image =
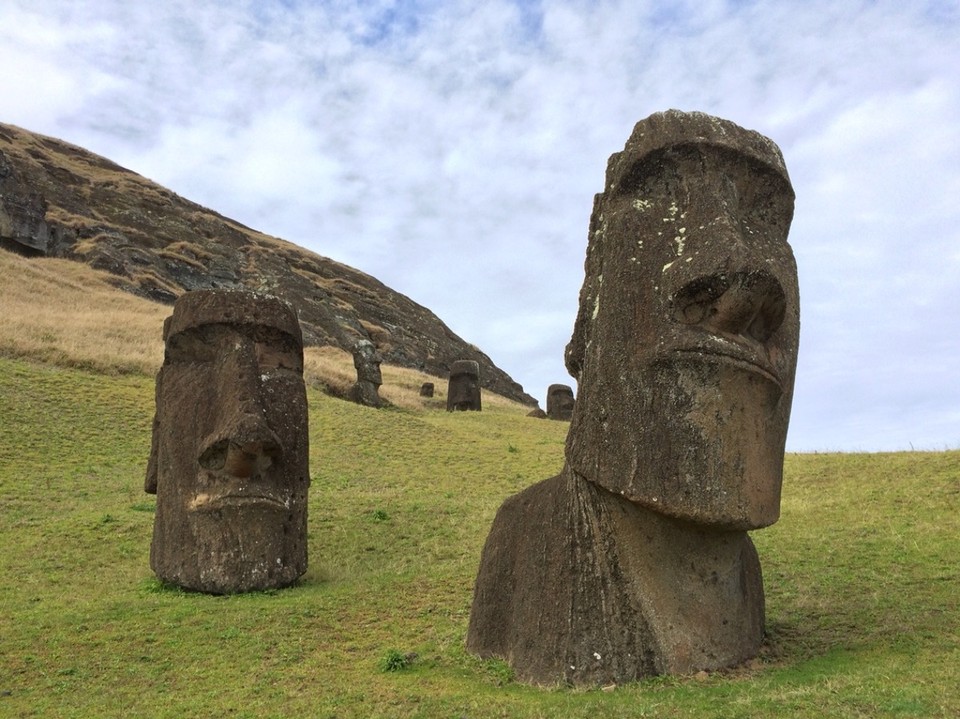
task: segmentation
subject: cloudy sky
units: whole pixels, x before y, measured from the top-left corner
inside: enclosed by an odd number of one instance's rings
[[[801,351],[788,449],[796,451],[960,448],[960,3],[956,0],[688,0],[83,0],[2,0],[0,15],[0,120],[84,146],[228,216],[363,270],[436,312],[454,331],[483,350],[542,402],[548,383],[571,383],[561,360],[576,312],[593,193],[602,191],[605,160],[622,147],[636,121],[662,109],[702,110],[771,136],[783,151],[798,197],[791,239],[798,260],[802,301]]]

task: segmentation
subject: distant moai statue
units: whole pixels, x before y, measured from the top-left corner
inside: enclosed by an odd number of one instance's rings
[[[427,398],[433,398],[435,389],[434,383],[430,382],[424,382],[421,386],[419,392],[419,396]]]
[[[795,198],[780,151],[771,140],[727,121],[701,114],[667,111],[638,122],[624,149],[609,159],[604,192],[595,198],[578,314],[564,360],[579,387],[561,473],[506,500],[498,512],[482,554],[467,635],[467,648],[481,656],[507,659],[521,680],[536,683],[620,683],[655,674],[707,671],[735,665],[757,655],[764,632],[764,596],[759,559],[747,531],[767,526],[778,520],[784,448],[793,391],[799,333],[799,299],[796,264],[787,239]]]
[[[361,339],[354,346],[352,351],[354,363],[357,373],[357,380],[349,392],[349,398],[356,403],[371,407],[378,408],[382,406],[383,402],[379,395],[379,388],[382,383],[382,376],[380,366],[382,360],[373,343],[369,340]]]
[[[481,410],[481,398],[479,368],[479,362],[471,360],[456,360],[451,367],[448,387],[447,406],[447,411]]]
[[[238,291],[200,290],[181,295],[163,326],[165,356],[156,379],[156,407],[145,491],[158,495],[149,563],[160,580],[196,591],[223,594],[282,587],[294,583],[307,569],[308,419],[303,373],[302,335],[295,310],[279,298]]]
[[[548,387],[546,404],[547,404],[546,414],[548,418],[556,420],[569,421],[571,420],[575,403],[574,393],[570,386],[563,384],[553,384]]]
[[[543,410],[538,407],[528,412],[526,416],[528,417],[540,419],[545,419],[548,417],[547,413]]]

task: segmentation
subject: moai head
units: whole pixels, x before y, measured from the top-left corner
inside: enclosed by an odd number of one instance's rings
[[[433,398],[435,389],[434,383],[430,382],[424,382],[421,386],[419,393],[420,397]]]
[[[354,364],[356,369],[359,382],[368,382],[378,388],[382,383],[382,376],[380,366],[382,361],[373,343],[368,340],[360,340],[354,345],[353,352]]]
[[[357,371],[357,380],[350,391],[350,399],[360,404],[372,407],[379,407],[383,404],[379,394],[379,388],[382,383],[382,377],[380,367],[381,359],[373,343],[368,340],[359,340],[353,347],[354,364]]]
[[[570,386],[562,384],[553,384],[548,387],[546,403],[547,405],[546,415],[551,419],[567,421],[571,420],[575,403],[574,393]]]
[[[231,593],[289,585],[305,572],[307,566],[308,418],[304,383],[302,336],[295,311],[281,299],[237,291],[203,290],[183,294],[164,325],[165,359],[156,379],[156,411],[145,491],[158,495],[150,564],[160,579],[186,588],[213,593]]]
[[[793,213],[794,195],[780,151],[771,140],[726,121],[699,113],[658,112],[637,124],[623,151],[609,158],[604,192],[594,199],[578,318],[566,354],[566,365],[580,385],[566,451],[569,465],[580,475],[643,506],[666,515],[723,528],[749,529],[769,525],[778,519],[784,447],[793,390],[799,331],[799,301],[795,259],[786,240]]]
[[[458,360],[451,365],[447,401],[447,411],[481,410],[481,401],[479,371],[479,363],[471,360]]]

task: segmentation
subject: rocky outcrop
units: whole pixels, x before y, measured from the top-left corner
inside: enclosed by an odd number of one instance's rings
[[[168,305],[186,291],[201,289],[247,289],[273,293],[298,308],[306,346],[332,345],[350,351],[359,339],[373,342],[386,363],[418,369],[439,376],[446,376],[455,360],[470,359],[480,364],[483,387],[531,406],[537,403],[484,353],[452,332],[434,313],[367,274],[280,239],[263,234],[190,201],[106,159],[58,139],[38,135],[10,125],[0,124],[0,247],[29,256],[52,256],[78,260],[114,275],[116,287]]]

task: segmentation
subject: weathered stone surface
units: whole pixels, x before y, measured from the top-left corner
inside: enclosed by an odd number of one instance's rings
[[[546,412],[538,407],[528,412],[526,416],[539,419],[546,419],[548,416]]]
[[[481,411],[481,404],[479,366],[477,362],[472,360],[457,360],[451,367],[448,387],[447,406],[447,411]]]
[[[574,393],[570,386],[563,384],[553,384],[548,387],[546,403],[547,407],[546,414],[548,418],[556,420],[569,421],[571,420],[575,403]]]
[[[379,395],[379,388],[382,383],[382,376],[380,367],[381,358],[372,342],[365,340],[360,340],[353,346],[353,358],[358,377],[349,394],[349,398],[353,401],[366,406],[378,408],[384,404]]]
[[[43,197],[35,193],[23,194],[8,191],[0,194],[0,247],[28,257],[54,255],[61,253],[76,241],[74,233],[68,228],[55,224],[50,224],[45,220],[47,208]],[[0,152],[0,185],[3,184],[5,174],[13,171]]]
[[[795,260],[786,239],[792,217],[794,196],[779,149],[768,139],[726,121],[698,113],[667,112],[639,122],[623,151],[609,158],[605,191],[595,199],[578,316],[566,355],[568,370],[580,380],[577,407],[567,442],[567,461],[583,476],[661,513],[729,528],[748,529],[769,525],[778,518],[783,452],[792,397],[799,331],[799,303]]]
[[[150,558],[151,566],[161,580],[194,590],[212,593],[231,593],[287,586],[307,569],[308,416],[304,383],[302,338],[295,311],[279,298],[245,292],[204,290],[181,295],[164,325],[165,359],[156,381],[156,412],[145,490],[158,496]]]
[[[749,535],[690,525],[653,513],[580,477],[567,467],[559,476],[533,486],[508,499],[499,510],[483,551],[467,636],[467,648],[485,658],[498,657],[508,660],[520,680],[538,684],[596,684],[623,683],[654,674],[685,673],[734,665],[756,655],[762,637],[764,605],[760,566]]]
[[[731,666],[755,655],[762,641],[764,604],[759,562],[746,531],[771,524],[778,518],[784,444],[792,396],[799,330],[799,302],[795,260],[786,239],[793,212],[793,192],[778,148],[768,139],[716,117],[671,111],[638,122],[623,152],[610,157],[604,192],[595,198],[578,314],[565,362],[579,385],[562,473],[507,500],[498,512],[481,559],[467,639],[468,648],[481,655],[506,658],[521,678],[536,683],[621,682],[656,673],[685,673]]]
[[[537,402],[482,352],[451,331],[433,312],[364,273],[284,241],[258,232],[187,200],[114,163],[61,140],[34,134],[10,125],[0,124],[0,247],[31,255],[55,256],[81,261],[114,274],[117,287],[159,302],[170,303],[186,291],[202,289],[241,289],[277,295],[297,307],[306,346],[333,345],[349,352],[359,338],[374,342],[385,362],[445,377],[453,361],[463,358],[479,363],[485,388],[531,406]]]
[[[433,382],[424,382],[421,386],[419,392],[419,396],[429,398],[433,398],[435,390],[435,386]]]

